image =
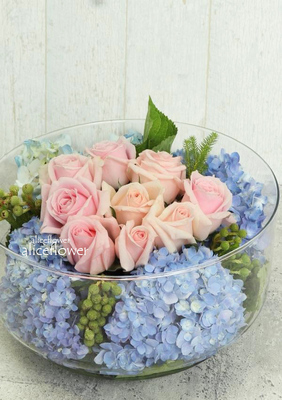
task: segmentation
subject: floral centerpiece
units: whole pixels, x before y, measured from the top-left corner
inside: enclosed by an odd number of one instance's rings
[[[53,141],[47,139],[25,141],[21,154],[16,156],[17,177],[8,190],[0,189],[0,219],[11,224],[5,241],[8,249],[5,274],[0,284],[0,312],[5,324],[13,335],[44,356],[62,365],[105,375],[138,377],[169,372],[190,366],[214,354],[220,348],[232,342],[248,325],[260,308],[263,301],[268,261],[263,240],[251,247],[249,245],[263,229],[268,198],[263,194],[263,186],[242,169],[238,152],[229,154],[222,149],[219,154],[212,155],[211,151],[218,138],[217,133],[211,133],[200,142],[193,136],[185,138],[181,148],[172,150],[177,134],[177,127],[150,100],[143,134],[129,129],[123,136],[110,135],[112,140],[95,142],[81,151],[73,148],[69,137],[65,134]]]

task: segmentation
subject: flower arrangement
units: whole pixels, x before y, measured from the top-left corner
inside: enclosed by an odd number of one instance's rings
[[[223,149],[219,155],[210,154],[217,139],[217,133],[212,133],[199,144],[194,136],[185,139],[182,148],[172,152],[172,146],[177,134],[177,126],[157,109],[150,98],[143,135],[132,130],[113,140],[98,142],[80,152],[72,148],[70,138],[65,135],[52,142],[45,139],[24,141],[23,152],[16,157],[17,178],[8,191],[0,189],[0,219],[10,223],[7,245],[11,252],[7,256],[6,273],[0,284],[0,312],[9,330],[23,341],[37,349],[48,358],[65,365],[68,360],[91,363],[99,373],[111,375],[145,375],[146,368],[157,367],[162,371],[173,362],[180,366],[200,361],[215,353],[221,347],[230,343],[247,324],[246,313],[256,312],[259,306],[267,261],[263,254],[263,248],[238,252],[230,257],[223,257],[250,241],[262,228],[268,198],[262,194],[263,186],[243,171],[238,153],[227,154]],[[95,276],[95,281],[83,278],[88,276]]]

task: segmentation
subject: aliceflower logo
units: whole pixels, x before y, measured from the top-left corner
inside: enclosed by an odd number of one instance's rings
[[[87,254],[87,248],[73,248],[70,246],[63,247],[65,246],[63,245],[69,243],[69,239],[65,239],[55,238],[50,235],[43,238],[42,237],[34,236],[31,237],[27,246],[22,246],[21,251],[22,256],[39,256],[43,258],[47,258],[50,256],[58,256],[65,257],[78,255],[80,257]]]

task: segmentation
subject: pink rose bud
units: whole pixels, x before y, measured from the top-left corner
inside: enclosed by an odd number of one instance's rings
[[[155,152],[151,150],[144,150],[135,161],[131,161],[128,166],[128,174],[131,181],[134,182],[146,183],[158,179],[165,189],[164,194],[164,201],[168,204],[175,200],[180,191],[181,183],[184,178],[185,180],[186,172],[186,167],[181,162],[181,157],[174,157],[170,154],[166,152]]]
[[[126,224],[127,221],[134,220],[134,226],[141,225],[142,220],[154,204],[160,212],[164,209],[163,195],[163,189],[159,181],[155,181],[142,184],[138,183],[131,183],[121,187],[111,200],[111,206],[114,210],[118,221],[121,224]]]
[[[159,216],[153,208],[143,220],[143,224],[146,226],[150,226],[155,232],[157,236],[155,243],[158,248],[166,247],[170,253],[172,253],[180,250],[183,245],[196,243],[195,237],[200,240],[204,240],[208,236],[211,224],[210,220],[205,216],[198,206],[188,202],[182,203],[175,202],[164,209],[164,210]]]
[[[228,211],[232,204],[232,195],[225,183],[221,182],[219,179],[214,177],[201,175],[198,171],[193,171],[189,180],[185,180],[184,185],[185,193],[182,201],[186,202],[189,201],[196,205],[198,205],[203,212],[209,219],[211,221],[211,225],[209,233],[211,233],[215,230],[222,224],[230,223],[236,222],[230,211]]]
[[[96,185],[87,179],[80,177],[76,178],[61,178],[57,181],[54,181],[51,185],[45,184],[42,187],[42,199],[41,218],[42,223],[41,233],[49,233],[60,234],[62,228],[67,222],[69,217],[74,216],[86,216],[95,215],[102,216],[108,211],[110,204],[109,192],[97,190]]]
[[[136,266],[144,265],[148,262],[150,254],[153,248],[155,236],[156,236],[154,232],[151,228],[143,226],[134,226],[134,221],[130,220],[122,228],[120,234],[117,238],[115,244],[116,253],[120,260],[121,267],[126,271],[132,271]]]
[[[60,236],[63,246],[66,250],[66,255],[70,263],[74,265],[76,270],[83,273],[98,274],[108,269],[113,263],[115,259],[115,251],[114,242],[120,231],[117,221],[113,217],[105,218],[96,216],[84,217],[86,216],[77,217],[71,217],[67,223],[63,228]]]
[[[92,157],[98,156],[104,161],[103,172],[103,180],[107,183],[112,186],[116,189],[130,181],[127,174],[127,169],[129,160],[135,159],[136,155],[136,151],[135,146],[128,141],[122,136],[117,142],[105,141],[100,142],[95,144],[91,149],[85,149]]]
[[[53,158],[49,163],[45,165],[40,168],[39,173],[40,183],[43,184],[47,183],[50,184],[58,180],[63,177],[73,178],[82,177],[87,179],[95,183],[98,189],[100,189],[102,181],[102,169],[104,162],[98,157],[94,157],[93,159],[77,154],[72,154],[66,155],[62,154],[62,155]]]

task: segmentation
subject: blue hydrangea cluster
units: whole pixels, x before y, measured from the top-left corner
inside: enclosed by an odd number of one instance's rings
[[[24,341],[38,348],[49,358],[61,362],[66,359],[82,359],[88,352],[88,348],[82,344],[76,321],[79,317],[78,308],[79,299],[71,285],[71,279],[67,276],[60,276],[50,271],[50,269],[67,271],[68,265],[62,257],[50,251],[49,257],[39,252],[35,256],[31,253],[27,258],[49,267],[49,271],[37,268],[14,257],[9,256],[7,260],[6,273],[0,284],[0,312],[9,330]],[[40,221],[34,217],[21,228],[12,232],[9,248],[16,253],[22,255],[31,243],[34,248],[41,250],[45,249],[50,250],[47,235],[39,233]],[[56,235],[52,235],[52,239],[56,240]],[[38,241],[33,244],[34,237]]]
[[[139,132],[132,129],[129,129],[124,136],[126,139],[130,140],[131,143],[135,145],[141,144],[143,140],[143,135]]]
[[[245,229],[247,232],[247,240],[252,238],[262,229],[262,224],[265,218],[264,212],[264,208],[267,203],[267,197],[262,194],[263,185],[244,172],[240,163],[240,155],[236,152],[229,154],[228,155],[223,148],[219,156],[210,155],[207,160],[208,169],[206,175],[214,175],[227,185],[233,196],[232,206],[231,210],[234,214],[241,229]]]
[[[31,220],[23,224],[21,228],[15,230],[10,234],[9,249],[15,253],[23,256],[28,259],[61,271],[66,271],[70,270],[74,273],[74,270],[65,257],[65,253],[58,236],[53,234],[41,234],[40,230],[42,223],[37,217],[32,217]]]
[[[28,140],[24,142],[21,154],[16,156],[15,160],[18,167],[17,178],[15,184],[21,189],[24,184],[32,184],[34,187],[34,196],[39,196],[41,191],[38,172],[40,167],[52,159],[52,158],[61,154],[70,154],[74,152],[71,146],[71,138],[67,135],[60,135],[54,142],[47,139],[35,140]]]
[[[161,364],[169,360],[178,360],[191,361],[203,359],[215,353],[218,348],[231,342],[244,325],[244,309],[242,304],[246,297],[242,292],[243,281],[239,280],[234,280],[231,274],[218,263],[200,270],[193,270],[193,266],[218,259],[208,248],[202,246],[198,248],[192,247],[183,249],[182,253],[169,254],[166,248],[153,251],[149,261],[145,267],[137,269],[137,275],[147,275],[147,279],[134,280],[123,291],[120,301],[116,304],[115,311],[104,328],[110,342],[101,344],[102,349],[95,358],[96,364],[105,364],[107,368],[106,373],[121,373],[125,371],[131,374],[135,374],[154,364]],[[165,272],[176,272],[163,277],[155,277],[153,275]],[[188,271],[177,273],[181,269],[188,269]]]

